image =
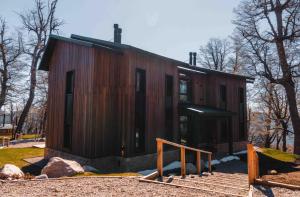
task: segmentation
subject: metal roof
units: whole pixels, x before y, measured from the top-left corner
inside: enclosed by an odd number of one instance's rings
[[[41,60],[39,67],[40,70],[48,70],[48,63],[54,48],[56,41],[59,40],[71,43],[82,45],[89,47],[95,47],[104,48],[110,50],[114,52],[122,53],[124,49],[130,49],[138,52],[147,54],[162,58],[166,60],[171,61],[178,65],[178,69],[184,70],[193,71],[200,74],[215,74],[227,76],[237,78],[243,78],[247,79],[247,82],[253,82],[254,78],[242,75],[235,74],[219,71],[191,65],[185,62],[180,61],[166,57],[138,48],[129,45],[112,42],[107,41],[88,37],[72,34],[70,38],[54,35],[50,35],[46,47],[46,49]]]

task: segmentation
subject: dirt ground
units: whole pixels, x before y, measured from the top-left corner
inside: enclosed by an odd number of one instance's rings
[[[96,178],[90,177],[81,178],[60,180],[27,181],[11,182],[0,182],[0,196],[5,197],[16,197],[23,196],[21,197],[42,196],[105,196],[147,196],[161,196],[192,197],[196,196],[203,197],[216,196],[205,192],[188,189],[149,183],[138,182],[138,177],[107,178],[99,177]]]
[[[282,173],[275,175],[266,175],[262,176],[262,179],[265,180],[273,181],[283,183],[289,184],[298,185],[300,186],[300,171],[295,171],[297,172]]]
[[[273,197],[299,197],[300,195],[300,191],[296,191],[278,187],[272,187],[272,188],[259,185],[255,185],[253,191],[253,197],[266,197],[264,196]]]

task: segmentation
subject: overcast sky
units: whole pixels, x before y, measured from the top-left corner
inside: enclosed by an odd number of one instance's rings
[[[105,40],[113,41],[113,24],[118,23],[123,30],[122,35],[122,42],[128,44],[162,55],[182,61],[188,61],[188,51],[198,51],[200,45],[204,44],[212,37],[224,38],[231,34],[234,28],[231,22],[234,16],[232,11],[238,4],[240,0],[59,0],[57,7],[57,11],[56,16],[64,20],[65,24],[61,29],[61,35],[69,37],[71,33],[97,38]],[[16,13],[29,9],[33,4],[33,0],[1,0],[0,15],[5,18],[12,29],[19,25],[19,19]]]

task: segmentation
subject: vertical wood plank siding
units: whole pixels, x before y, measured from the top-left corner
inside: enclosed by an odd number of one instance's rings
[[[47,146],[54,149],[63,150],[64,113],[65,96],[66,72],[73,70],[75,71],[74,92],[73,124],[72,141],[72,147],[71,152],[78,155],[82,155],[91,156],[91,150],[90,143],[91,129],[89,126],[91,122],[91,113],[90,109],[91,107],[92,81],[87,79],[93,78],[92,73],[94,62],[94,49],[86,47],[64,42],[58,42],[52,56],[49,71],[49,83],[48,106],[49,111],[47,129]]]
[[[120,156],[123,144],[126,157],[135,156],[135,135],[134,131],[135,103],[135,74],[136,68],[144,69],[146,73],[146,109],[145,154],[156,152],[156,143],[155,138],[165,138],[165,75],[173,76],[173,113],[173,129],[173,141],[179,140],[178,124],[179,74],[177,62],[148,53],[144,53],[133,49],[124,49],[124,53],[119,53],[103,48],[95,48],[78,45],[57,40],[49,65],[49,89],[48,102],[47,147],[58,150],[67,151],[63,149],[65,87],[66,71],[75,70],[74,99],[72,146],[71,153],[85,157],[92,158],[107,156]],[[238,113],[238,87],[245,87],[245,79],[237,79],[220,75],[207,75],[188,73],[192,78],[193,100],[195,104],[219,107],[219,84],[227,84],[227,110]],[[234,116],[232,125],[234,141],[238,141],[238,116]],[[213,130],[217,124],[213,124]]]

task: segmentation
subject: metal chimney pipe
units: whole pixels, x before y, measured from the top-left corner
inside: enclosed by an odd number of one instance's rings
[[[121,44],[121,37],[122,29],[120,27],[118,30],[118,43]]]
[[[114,24],[114,42],[117,43],[118,43],[118,28],[119,30],[118,24]]]
[[[196,59],[197,53],[195,51],[193,54],[193,65],[196,66]]]
[[[192,61],[193,57],[192,58],[193,54],[192,52],[189,52],[189,64],[192,65]]]

